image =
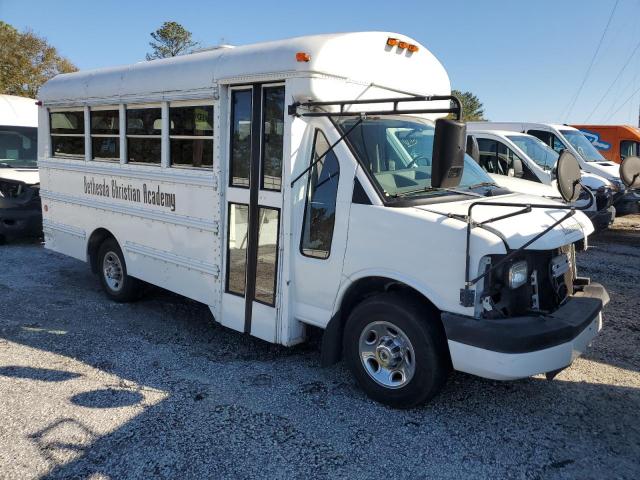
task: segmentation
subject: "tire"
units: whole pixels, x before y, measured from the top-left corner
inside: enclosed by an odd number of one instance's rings
[[[358,384],[371,399],[395,408],[410,408],[425,403],[436,395],[444,385],[451,369],[451,364],[445,335],[439,319],[433,310],[413,297],[396,293],[384,293],[364,300],[353,309],[346,323],[343,343],[344,357]]]
[[[114,238],[107,238],[100,246],[97,259],[98,273],[102,287],[109,298],[119,303],[129,302],[138,298],[141,291],[141,282],[138,280],[128,275],[126,265],[122,251]]]

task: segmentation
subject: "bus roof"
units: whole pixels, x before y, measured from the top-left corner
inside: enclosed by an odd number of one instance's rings
[[[293,94],[296,100],[329,100],[350,99],[352,94],[328,86],[327,79],[336,78],[357,85],[360,92],[377,90],[375,97],[380,97],[380,90],[369,87],[373,84],[397,91],[389,93],[397,97],[399,91],[423,95],[448,95],[450,91],[449,77],[441,63],[423,46],[406,36],[387,32],[357,32],[307,36],[229,48],[220,48],[181,56],[126,65],[59,75],[46,83],[40,90],[39,98],[47,105],[90,104],[108,101],[119,103],[160,100],[184,96],[188,98],[204,97],[220,83],[247,83],[296,77],[310,79]],[[389,37],[418,46],[415,52],[386,45]],[[296,61],[297,52],[309,53],[309,61]]]
[[[35,100],[24,97],[9,95],[0,95],[0,126],[17,126],[38,127],[38,111]]]

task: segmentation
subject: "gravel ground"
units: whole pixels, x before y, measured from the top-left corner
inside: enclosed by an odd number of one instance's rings
[[[591,238],[591,249],[579,256],[580,272],[606,285],[612,300],[606,311],[605,328],[585,355],[550,383],[540,376],[515,382],[495,382],[454,373],[440,396],[419,410],[395,411],[368,400],[355,385],[344,366],[320,369],[317,342],[289,349],[265,343],[215,325],[206,306],[157,290],[138,303],[123,305],[108,302],[85,264],[53,253],[32,242],[0,246],[0,478],[195,478],[204,477],[227,478],[266,477],[273,478],[465,478],[638,478],[640,474],[640,291],[637,277],[640,266],[640,215],[616,220],[616,229]]]

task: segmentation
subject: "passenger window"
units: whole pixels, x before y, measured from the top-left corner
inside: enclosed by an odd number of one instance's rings
[[[119,109],[111,110],[91,110],[90,115],[92,153],[93,160],[102,160],[119,161],[120,155],[119,124]]]
[[[50,123],[51,149],[53,157],[68,157],[84,159],[85,151],[84,124],[84,111],[63,111],[59,112],[50,112]]]
[[[230,175],[230,186],[235,187],[249,187],[249,179],[251,156],[251,130],[252,90],[237,90],[232,92],[231,107],[232,111],[231,128],[231,152]]]
[[[330,151],[310,170],[305,208],[301,244],[301,251],[303,255],[315,258],[326,259],[330,256],[330,252],[334,228],[339,175],[339,165],[338,160],[334,152]],[[316,130],[314,145],[311,162],[315,161],[329,149],[329,143],[322,132]]]
[[[278,245],[279,223],[279,210],[275,208],[263,207],[259,207],[258,216],[259,225],[258,230],[258,243],[255,292],[254,300],[273,306],[275,303],[275,297],[277,273]]]
[[[553,149],[558,153],[559,153],[567,147],[564,144],[557,136],[550,132],[539,130],[530,130],[525,132],[541,140]]]
[[[247,256],[248,228],[248,205],[244,204],[229,203],[228,220],[228,229],[227,274],[227,280],[226,291],[241,296],[245,296]]]
[[[200,168],[213,166],[213,105],[201,105],[199,106],[171,106],[169,111],[170,121],[170,162],[172,166],[183,166]]]
[[[263,120],[263,155],[261,189],[280,191],[281,187],[284,127],[284,86],[278,86],[276,87],[265,87],[263,90],[264,97]]]
[[[640,155],[640,142],[629,141],[625,140],[626,141],[621,141],[620,146],[620,161],[624,160],[627,156],[635,156]]]
[[[501,172],[497,154],[498,150],[498,142],[494,140],[483,138],[477,138],[480,154],[480,158],[479,163],[482,168],[489,173],[500,174],[505,174]]]
[[[155,164],[159,165],[161,161],[161,109],[156,107],[151,108],[127,108],[126,114],[127,126],[126,136],[127,140],[127,154],[128,162],[135,163]]]

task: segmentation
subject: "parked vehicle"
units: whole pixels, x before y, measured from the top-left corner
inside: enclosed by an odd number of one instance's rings
[[[515,379],[543,372],[552,377],[582,352],[602,327],[602,309],[609,299],[603,287],[577,275],[574,246],[594,230],[586,215],[559,202],[502,191],[475,162],[464,160],[465,124],[445,116],[461,117],[461,103],[450,95],[450,81],[442,64],[423,46],[401,34],[369,32],[310,36],[206,52],[112,68],[59,75],[41,88],[39,163],[41,174],[46,248],[89,262],[108,296],[119,302],[138,297],[141,279],[208,305],[216,322],[271,342],[290,346],[305,340],[308,326],[324,329],[321,357],[326,366],[344,357],[359,384],[372,398],[398,408],[426,402],[442,388],[450,368],[493,379]],[[564,199],[572,203],[580,194],[578,162],[569,152],[558,159],[558,184]]]
[[[493,129],[515,131],[532,135],[540,139],[559,153],[566,149],[575,155],[583,171],[597,175],[604,178],[612,183],[614,195],[613,205],[616,209],[616,215],[620,216],[637,212],[639,208],[640,194],[637,190],[627,189],[620,177],[619,165],[605,159],[593,146],[580,131],[573,127],[566,125],[549,124],[545,123],[511,122],[479,122],[481,129]]]
[[[559,197],[554,173],[559,154],[539,139],[527,134],[509,131],[482,129],[480,124],[471,124],[468,128],[468,135],[477,141],[479,150],[478,161],[481,167],[490,174],[499,185],[508,186],[501,180],[506,177],[513,177],[516,181],[508,181],[509,188],[522,193],[532,193],[532,181],[551,186],[555,196]],[[585,212],[597,230],[605,229],[614,221],[616,208],[612,206],[613,196],[610,182],[599,176],[583,171],[581,181],[595,197],[595,201]],[[589,195],[586,190],[582,203],[586,205]]]
[[[37,123],[38,111],[35,100],[11,95],[0,95],[0,244],[9,239],[27,236],[36,236],[42,234],[42,219],[39,192],[39,177],[37,167]]]
[[[574,125],[575,128],[579,129],[584,135],[603,156],[610,161],[619,163],[627,157],[640,155],[640,128],[627,125]]]

